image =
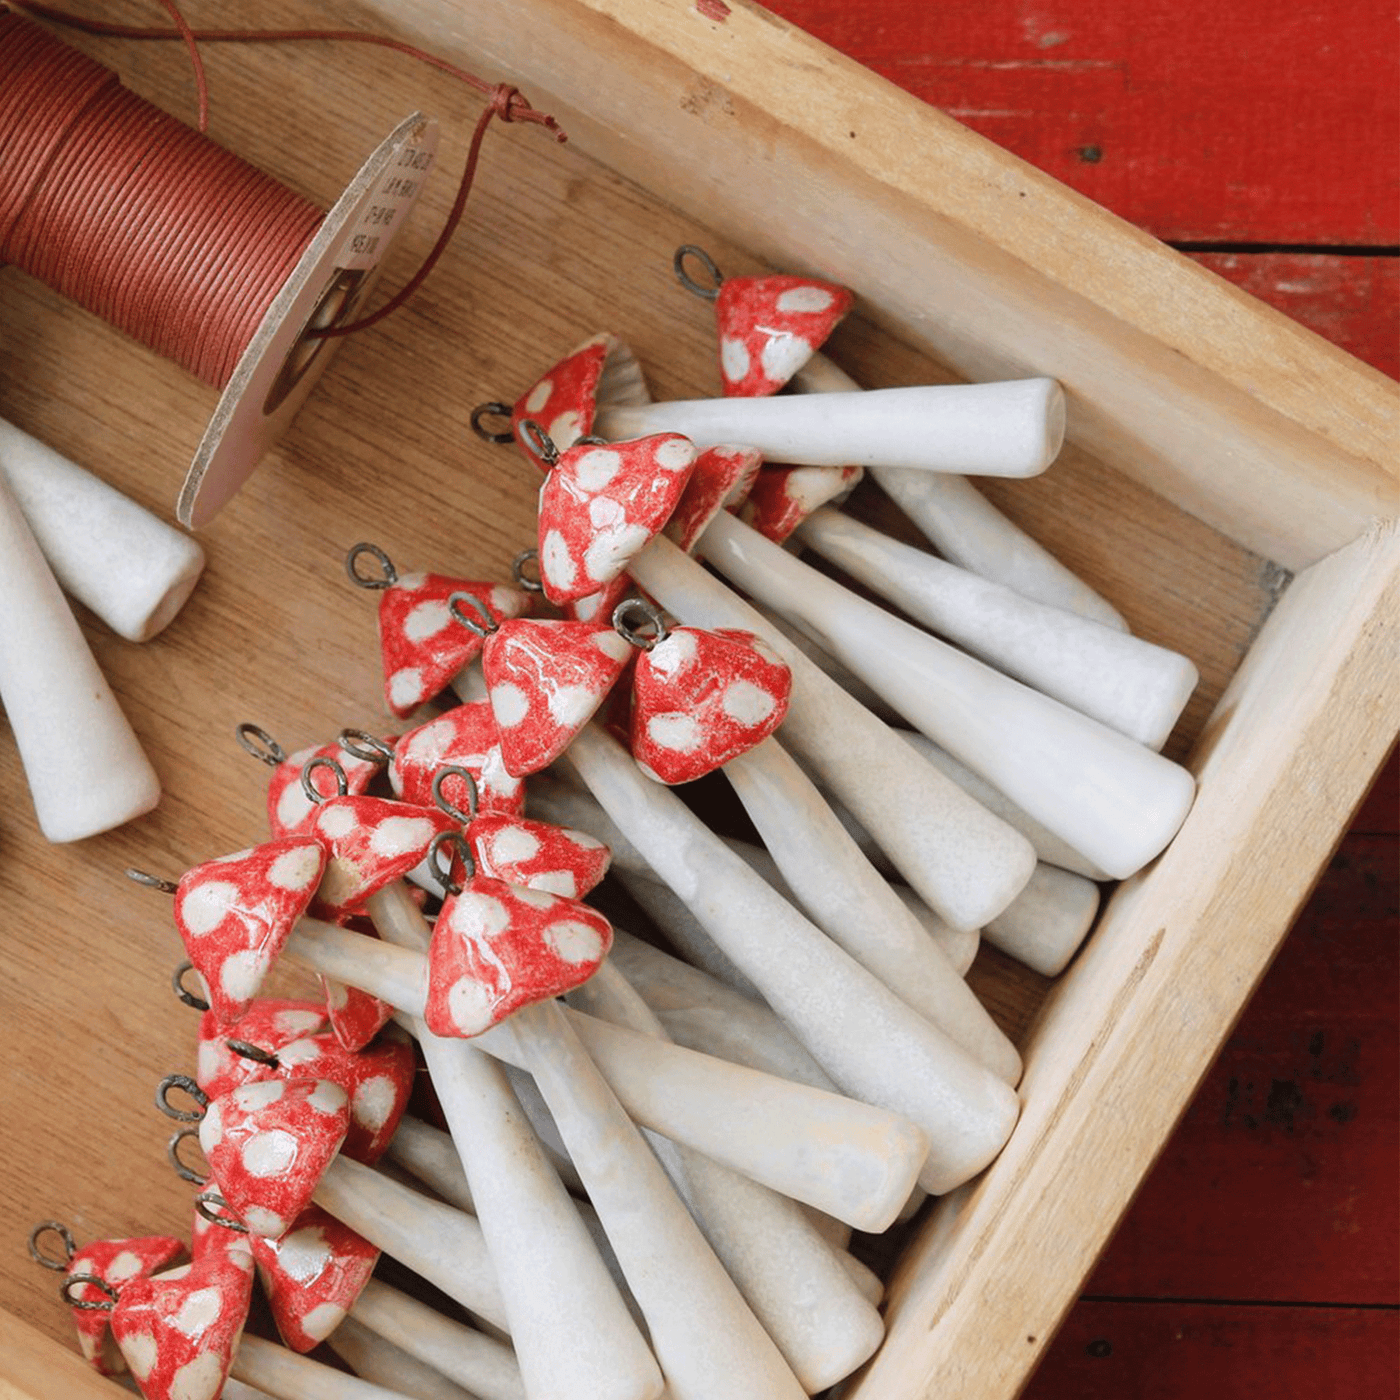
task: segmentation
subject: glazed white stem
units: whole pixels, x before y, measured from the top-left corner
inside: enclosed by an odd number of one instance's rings
[[[630,1289],[646,1319],[652,1346],[673,1400],[753,1400],[757,1395],[779,1400],[802,1400],[804,1392],[778,1350],[759,1324],[670,1185],[654,1155],[595,1066],[561,1006],[547,1001],[526,1006],[495,1029],[516,1037],[599,1216]]]
[[[1047,604],[1069,610],[1120,630],[1126,630],[1126,624],[1115,608],[989,502],[964,476],[879,466],[871,472],[877,482],[915,522],[946,559]],[[793,386],[803,392],[848,392],[860,389],[858,383],[819,352],[795,375]]]
[[[883,1230],[892,1221],[911,1188],[927,1147],[923,1134],[900,1113],[800,1085],[672,1045],[661,1044],[579,1013],[567,1012],[569,1021],[635,1121],[864,1230]],[[411,1018],[422,1019],[427,965],[422,955],[331,925],[304,918],[288,939],[284,951],[299,962],[377,995]],[[475,1044],[518,1068],[534,1068],[515,1038],[498,1026],[475,1038]],[[840,1162],[839,1174],[827,1169],[832,1160]]]
[[[695,627],[740,627],[761,635],[792,668],[791,706],[779,732],[785,746],[796,753],[853,812],[910,885],[947,922],[958,929],[978,929],[1008,905],[1029,878],[1036,856],[1026,840],[911,751],[888,726],[848,695],[753,608],[663,536],[655,540],[631,562],[635,580],[671,612]]]
[[[829,507],[821,507],[798,527],[797,538],[927,627],[999,669],[1149,747],[1162,747],[1200,679],[1196,667],[1180,654],[1067,611],[1038,602],[890,537]]]
[[[652,1136],[652,1148],[731,1278],[808,1393],[823,1391],[855,1370],[877,1349],[884,1330],[879,1314],[855,1285],[836,1252],[815,1230],[803,1209],[794,1202],[716,1164],[699,1154]],[[662,1041],[666,1038],[664,1029],[619,971],[606,962],[589,981],[569,995],[571,1001],[598,1016]]]
[[[492,1325],[507,1330],[508,1320],[480,1225],[474,1217],[422,1195],[365,1166],[342,1156],[335,1159],[320,1181],[313,1200],[332,1215]]]
[[[352,1376],[256,1336],[244,1334],[230,1370],[236,1379],[254,1386],[279,1400],[416,1400],[411,1395]]]
[[[492,1259],[519,1365],[528,1391],[540,1395],[568,1395],[578,1400],[655,1400],[662,1390],[662,1376],[569,1197],[514,1097],[501,1066],[469,1041],[436,1036],[419,1021],[410,1028],[420,1044],[472,1190],[475,1209]],[[384,940],[421,954],[426,952],[432,933],[404,885],[396,882],[367,900],[369,915]]]
[[[509,1347],[474,1329],[445,1316],[417,1300],[372,1278],[361,1294],[351,1315],[379,1336],[486,1400],[524,1400],[527,1393],[516,1358]]]
[[[841,947],[930,1023],[1009,1083],[1019,1081],[1022,1063],[1014,1046],[989,1015],[945,954],[863,853],[797,763],[771,737],[724,766],[724,772],[761,835],[766,847],[805,913]]]
[[[329,1340],[329,1346],[361,1379],[379,1385],[396,1386],[414,1400],[480,1400],[479,1396],[467,1391],[435,1369],[358,1322],[353,1315],[343,1321]],[[524,1400],[525,1390],[517,1389],[517,1396]]]
[[[84,604],[120,635],[131,641],[144,642],[160,632],[181,609],[200,577],[206,558],[193,538],[165,522],[88,471],[9,423],[0,419],[0,474],[8,483],[59,583],[68,594]]]
[[[683,433],[702,448],[738,442],[759,450],[768,461],[817,466],[864,465],[1018,478],[1039,475],[1055,459],[1063,440],[1065,421],[1064,393],[1053,379],[1032,378],[995,383],[924,386],[827,394],[819,398],[779,397],[674,401],[627,407],[598,404],[593,431],[614,441],[670,431]]]
[[[0,697],[20,754],[39,826],[49,842],[75,841],[115,827],[147,812],[159,801],[160,785],[156,774],[89,647],[9,487],[0,478],[0,595],[4,598],[5,624],[0,627]]]
[[[1086,716],[1003,675],[851,592],[722,512],[700,539],[700,552],[734,582],[762,597],[816,636],[822,646],[881,693],[907,719],[1115,878],[1123,878],[1138,870],[1162,850],[1183,822],[1194,796],[1194,780],[1185,769]]]
[[[644,776],[632,760],[604,731],[590,725],[576,737],[565,756],[613,819],[675,893],[686,901],[720,947],[744,972],[832,1079],[855,1097],[904,1116],[924,1131],[931,1148],[919,1180],[929,1191],[946,1191],[975,1174],[997,1154],[1014,1125],[1020,1105],[1008,1086],[910,1008],[813,925],[704,826],[672,792]]]

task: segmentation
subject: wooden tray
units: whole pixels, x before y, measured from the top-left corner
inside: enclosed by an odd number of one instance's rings
[[[48,1350],[71,1349],[66,1312],[22,1248],[31,1223],[57,1216],[80,1237],[187,1229],[188,1193],[162,1163],[168,1125],[150,1105],[156,1079],[192,1065],[193,1020],[167,989],[180,949],[161,901],[122,880],[127,864],[171,873],[260,837],[263,772],[232,743],[234,725],[253,719],[294,747],[347,725],[384,726],[371,600],[345,582],[344,549],[368,537],[405,567],[502,577],[531,534],[536,478],[514,453],[481,445],[466,426],[473,403],[514,394],[588,333],[611,328],[633,344],[659,398],[715,391],[708,309],[674,287],[669,256],[680,242],[704,243],[725,271],[811,270],[853,286],[862,308],[830,353],[867,385],[1052,373],[1071,394],[1070,447],[1045,478],[987,488],[998,504],[1113,599],[1139,633],[1191,654],[1204,680],[1168,749],[1200,778],[1197,806],[1166,856],[1116,892],[1085,952],[1054,985],[985,952],[971,975],[1026,1054],[1023,1121],[996,1165],[921,1220],[890,1270],[889,1339],[848,1400],[1011,1396],[1027,1375],[1284,933],[1396,731],[1396,392],[1390,381],[753,5],[669,0],[409,0],[324,4],[241,5],[239,23],[340,25],[390,32],[520,87],[569,130],[565,148],[523,126],[492,135],[464,230],[409,308],[347,343],[288,436],[203,537],[211,565],[192,601],[165,635],[140,648],[89,627],[94,647],[161,773],[167,796],[152,817],[74,848],[46,846],[31,818],[13,745],[0,745],[9,808],[0,822],[8,974],[0,994],[4,1062],[0,1278],[0,1395],[51,1396]],[[168,515],[214,395],[10,269],[0,276],[0,413]],[[399,117],[421,108],[446,126],[441,169],[396,264],[402,275],[436,232],[477,99],[401,56],[350,47],[208,49],[216,139],[325,205]],[[191,119],[189,64],[177,47],[75,38],[148,98]],[[866,515],[906,528],[871,488],[857,503]],[[184,7],[195,25],[226,17],[213,1]],[[112,17],[147,21],[134,3]]]

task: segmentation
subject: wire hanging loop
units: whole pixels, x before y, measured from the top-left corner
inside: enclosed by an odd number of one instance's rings
[[[126,867],[125,876],[133,882],[169,895],[174,895],[178,889],[178,885],[174,882],[134,867]]]
[[[673,269],[677,279],[687,291],[706,301],[716,301],[724,279],[717,265],[704,249],[696,245],[681,245],[673,255]],[[708,284],[700,282],[691,277],[686,266],[687,261],[692,258],[700,264],[709,278]]]
[[[242,1058],[275,1070],[281,1065],[278,1057],[274,1052],[246,1040],[229,1038],[225,1042],[226,1047],[234,1054]]]
[[[279,743],[268,732],[252,722],[242,722],[235,729],[236,740],[244,750],[268,766],[277,767],[289,756]]]
[[[346,797],[349,792],[349,781],[344,769],[335,759],[326,756],[314,756],[302,766],[300,777],[302,790],[308,801],[315,807],[330,799],[328,795],[321,792],[313,779],[317,770],[325,769],[333,774],[336,785],[335,797]]]
[[[28,1251],[32,1259],[44,1268],[59,1272],[66,1271],[77,1251],[75,1239],[65,1224],[57,1221],[45,1221],[36,1225],[31,1232],[28,1241]],[[60,1259],[44,1252],[39,1242],[46,1233],[54,1233],[60,1238],[64,1251],[64,1257]]]
[[[202,1218],[210,1223],[241,1234],[249,1234],[248,1227],[231,1214],[229,1205],[219,1192],[203,1191],[194,1198],[195,1210]]]
[[[115,1288],[105,1280],[94,1274],[78,1274],[67,1277],[59,1288],[59,1295],[63,1301],[71,1307],[82,1310],[107,1312],[112,1310],[118,1300],[119,1296]],[[94,1287],[106,1296],[99,1300],[89,1300],[75,1296],[74,1289],[88,1286]]]
[[[466,827],[476,820],[479,804],[479,789],[474,775],[466,768],[459,765],[445,765],[434,774],[431,785],[431,795],[439,809]],[[445,796],[444,789],[445,780],[454,777],[466,783],[467,803],[465,811]]]
[[[395,756],[395,750],[391,744],[363,730],[351,728],[341,730],[336,741],[338,746],[353,757],[361,761],[378,765],[391,763]]]
[[[471,411],[469,419],[471,428],[478,437],[489,443],[497,445],[506,445],[514,442],[514,433],[507,428],[503,430],[491,428],[485,424],[487,419],[501,418],[509,425],[512,415],[512,405],[499,401],[492,401],[476,405]]]
[[[202,1121],[210,1101],[209,1097],[193,1078],[181,1074],[171,1074],[161,1080],[157,1087],[154,1104],[166,1116],[178,1122],[195,1123]],[[178,1108],[169,1101],[169,1094],[177,1088],[190,1097],[198,1107],[197,1111]]]
[[[560,456],[559,448],[542,426],[534,419],[523,419],[519,425],[519,433],[528,448],[551,468],[557,464]]]
[[[482,600],[474,594],[463,590],[457,590],[450,595],[448,601],[449,612],[456,621],[482,639],[486,639],[500,627],[500,621]],[[471,618],[461,609],[464,604],[469,606],[479,614],[479,618]]]
[[[188,960],[176,965],[171,978],[171,984],[177,998],[184,1004],[202,1013],[211,1009],[208,1000],[187,988],[184,981],[187,974],[194,971],[194,964]]]
[[[209,1178],[207,1173],[203,1174],[186,1164],[179,1153],[184,1142],[192,1138],[198,1140],[198,1128],[183,1128],[174,1133],[167,1143],[167,1157],[177,1176],[190,1183],[202,1188],[208,1184]]]
[[[522,551],[515,556],[511,566],[513,580],[518,587],[529,592],[543,593],[544,587],[539,571],[539,549],[533,547]],[[525,569],[528,564],[534,564],[534,576],[526,574]]]
[[[346,555],[345,565],[350,581],[358,587],[369,590],[384,590],[398,581],[398,574],[392,561],[384,550],[372,542],[363,541],[352,546]],[[361,574],[358,566],[360,558],[367,554],[373,556],[380,566],[379,576]]]
[[[439,832],[430,846],[427,855],[429,869],[442,887],[446,895],[455,897],[463,892],[465,882],[473,879],[476,873],[476,863],[468,840],[464,833],[455,831]],[[444,865],[442,858],[443,848],[449,844],[455,847],[455,858],[460,859],[464,867],[464,881],[458,881],[453,872],[451,859]]]
[[[630,645],[649,652],[669,635],[661,609],[641,598],[631,598],[619,603],[610,618],[614,628]]]

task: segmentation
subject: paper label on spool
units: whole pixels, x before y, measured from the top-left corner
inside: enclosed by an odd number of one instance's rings
[[[391,165],[384,171],[359,215],[346,229],[347,236],[336,266],[349,270],[367,270],[377,265],[404,218],[416,200],[434,159],[435,140],[426,140],[427,124],[424,126],[425,137],[411,141],[401,149]]]
[[[366,161],[329,213],[290,277],[278,293],[229,380],[187,474],[176,508],[177,520],[191,528],[201,528],[232,497],[294,417],[329,360],[339,338],[307,338],[308,327],[345,321],[361,312],[390,248],[403,230],[432,162],[437,136],[436,123],[416,113],[403,121]]]

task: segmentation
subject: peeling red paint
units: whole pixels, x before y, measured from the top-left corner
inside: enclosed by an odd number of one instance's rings
[[[730,6],[722,0],[697,0],[696,11],[705,17],[722,23],[727,19],[731,12]]]

